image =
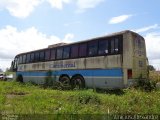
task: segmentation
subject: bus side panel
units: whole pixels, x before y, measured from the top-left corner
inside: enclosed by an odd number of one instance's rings
[[[22,75],[23,78],[23,82],[32,82],[38,84],[44,84],[45,80],[45,78],[47,74],[46,72],[38,71],[35,72],[31,71],[25,71],[27,72],[23,71],[25,72],[18,72],[17,71],[16,76],[21,75]]]
[[[83,76],[85,80],[85,83],[86,87],[92,88],[96,88],[111,89],[123,88],[124,87],[123,80],[123,72],[121,68],[116,68],[114,69],[105,69],[101,70],[103,69],[89,70],[65,70],[57,71],[57,76],[60,76],[62,74],[66,74],[70,76],[71,77],[76,74],[79,74]]]
[[[52,74],[53,80],[59,80],[59,76],[63,74],[66,74],[71,77],[77,74],[82,75],[84,78],[86,87],[91,88],[95,88],[112,89],[122,88],[124,87],[123,82],[123,73],[121,68],[118,68],[114,69],[107,69],[101,70],[103,69],[89,70],[66,70],[52,71]],[[34,82],[38,84],[44,84],[46,75],[47,75],[47,72],[37,71],[38,72],[33,72],[29,71],[31,72],[17,72],[17,75],[22,75],[23,77],[23,81],[26,82]]]

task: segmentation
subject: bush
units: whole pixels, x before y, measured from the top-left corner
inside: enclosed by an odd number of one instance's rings
[[[17,82],[23,83],[23,76],[22,75],[18,75],[16,79]]]
[[[143,79],[141,75],[137,80],[136,83],[135,87],[137,88],[141,88],[140,89],[145,91],[150,92],[155,89],[156,89],[156,81],[154,81],[148,78],[149,79]]]
[[[45,88],[49,87],[55,89],[60,89],[60,83],[56,81],[56,79],[52,76],[52,72],[50,69],[46,74],[45,82],[43,86]]]

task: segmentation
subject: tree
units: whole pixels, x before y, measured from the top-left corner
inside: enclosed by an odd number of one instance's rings
[[[156,70],[153,65],[148,65],[148,70],[151,71],[155,71]]]

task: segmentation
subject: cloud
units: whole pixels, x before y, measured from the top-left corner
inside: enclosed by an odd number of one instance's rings
[[[146,43],[147,55],[149,59],[149,63],[153,65],[158,69],[160,69],[160,46],[159,48],[160,42],[160,32],[158,33],[147,33],[145,37]]]
[[[76,4],[78,8],[77,12],[83,12],[87,9],[89,8],[93,8],[95,7],[102,2],[106,0],[0,0],[0,10],[4,10],[3,9],[7,10],[10,14],[11,15],[15,17],[23,19],[28,17],[35,9],[36,7],[45,2],[48,2],[51,6],[53,8],[61,10],[63,9],[64,4],[69,4],[74,3],[74,5]]]
[[[24,18],[28,17],[35,8],[37,6],[43,1],[41,0],[1,0],[0,3],[0,8],[3,9],[7,9],[11,15],[19,18]]]
[[[159,26],[158,24],[153,24],[155,25],[149,26],[135,30],[134,31],[138,33],[144,32],[148,31],[152,29],[156,29],[160,27]]]
[[[63,9],[63,4],[66,3],[66,4],[71,2],[73,0],[0,0],[0,9],[4,9],[8,10],[8,11],[12,16],[20,18],[25,18],[29,16],[34,10],[36,7],[42,3],[47,2],[54,8],[61,9],[59,10]]]
[[[125,21],[134,15],[122,15],[120,16],[114,17],[109,20],[109,24],[117,24]]]
[[[86,9],[93,8],[100,4],[101,3],[105,1],[103,0],[78,0],[77,3],[78,8],[77,12],[80,13],[84,12]]]
[[[48,47],[48,45],[54,44],[62,42],[66,42],[67,43],[71,42],[74,37],[74,35],[70,33],[66,34],[63,39],[60,38],[54,35],[48,36],[45,34],[40,32],[34,27],[29,28],[21,31],[17,30],[17,28],[12,26],[6,26],[5,28],[0,30],[0,38],[1,42],[0,47],[0,62],[2,63],[2,61],[6,63],[5,64],[0,64],[1,65],[0,67],[4,68],[9,67],[11,60],[13,60],[14,56],[17,54],[22,53],[20,52],[25,52],[34,50]],[[6,64],[7,63],[9,64]]]
[[[55,8],[62,10],[63,9],[63,5],[64,3],[68,4],[71,3],[71,0],[47,0],[51,5],[54,9]]]
[[[82,23],[79,21],[73,21],[75,22],[65,23],[64,26],[66,27],[76,25]]]

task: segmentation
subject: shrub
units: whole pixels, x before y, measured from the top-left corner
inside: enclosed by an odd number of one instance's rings
[[[148,78],[149,79],[143,79],[141,75],[137,80],[136,83],[135,87],[137,88],[141,88],[140,89],[145,91],[150,92],[156,88],[156,81],[152,80]]]
[[[52,76],[52,72],[50,69],[46,74],[45,83],[43,85],[44,89],[45,88],[49,87],[55,89],[60,89],[60,83],[56,81],[55,77]]]

